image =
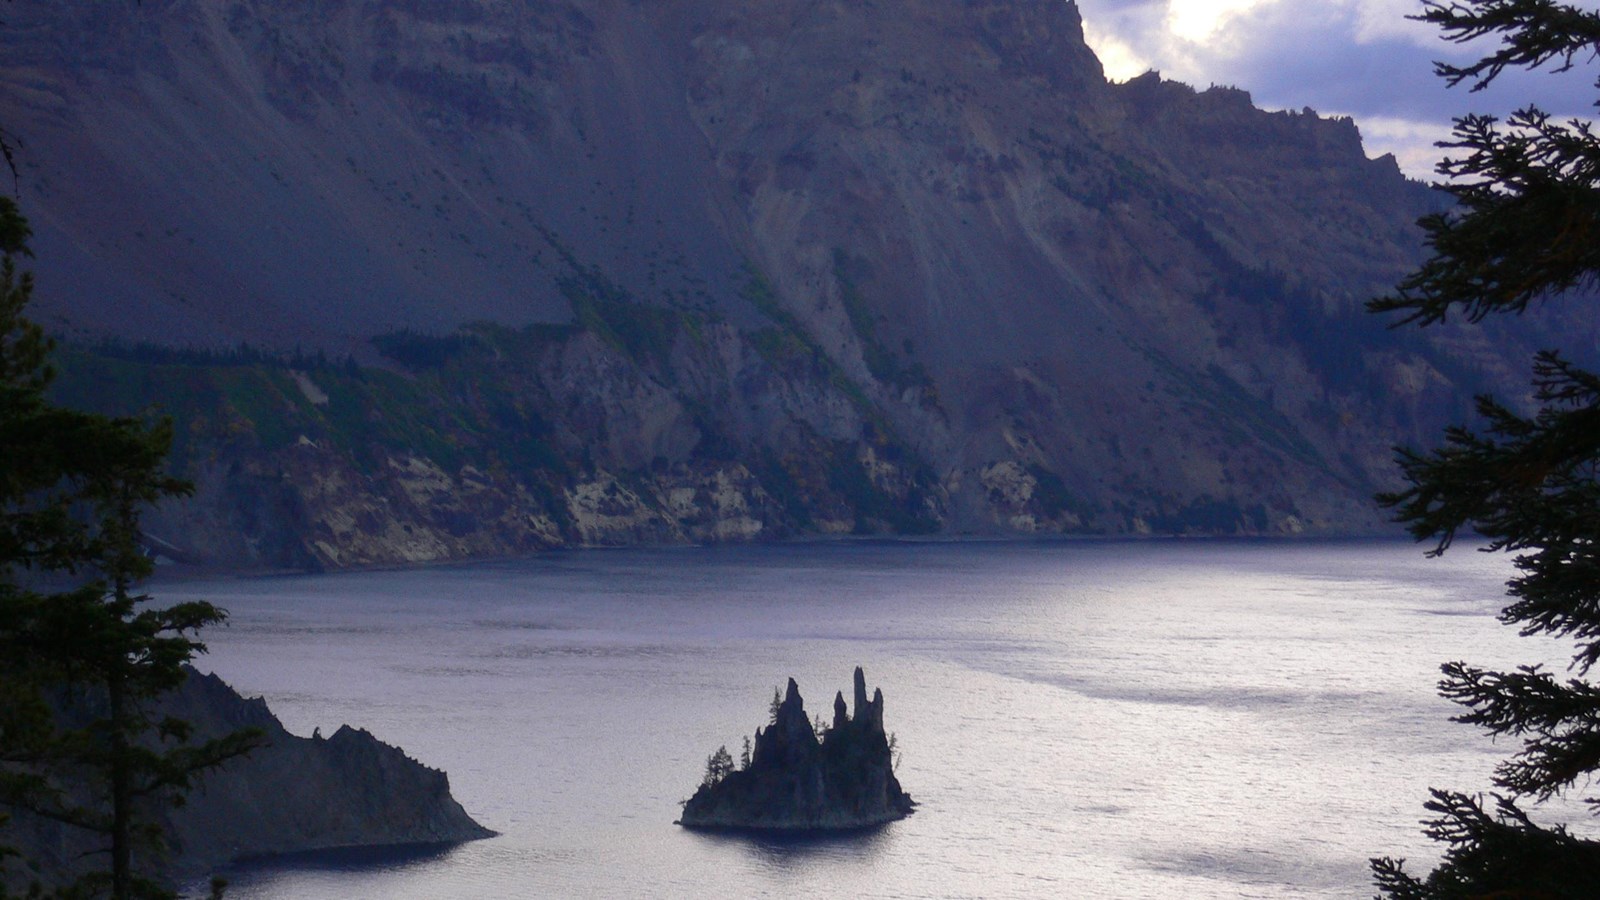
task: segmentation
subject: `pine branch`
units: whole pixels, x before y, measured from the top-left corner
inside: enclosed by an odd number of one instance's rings
[[[1497,795],[1494,813],[1486,812],[1480,799],[1457,793],[1434,790],[1425,808],[1435,815],[1425,822],[1425,831],[1432,839],[1449,844],[1443,863],[1423,881],[1405,874],[1402,861],[1381,858],[1371,862],[1378,889],[1394,900],[1467,900],[1471,898],[1518,898],[1522,900],[1589,900],[1600,895],[1600,843],[1576,838],[1560,826],[1546,830],[1532,821],[1513,801]]]
[[[1580,56],[1593,56],[1600,41],[1600,14],[1550,0],[1470,0],[1466,2],[1441,2],[1426,0],[1423,14],[1407,17],[1439,26],[1446,40],[1465,45],[1484,37],[1500,36],[1503,47],[1473,64],[1461,67],[1436,62],[1435,70],[1451,87],[1470,80],[1473,92],[1485,88],[1508,67],[1536,69],[1555,59],[1557,72],[1569,70]]]
[[[1471,708],[1473,712],[1456,717],[1455,721],[1480,726],[1492,734],[1520,736],[1530,733],[1549,733],[1574,721],[1600,727],[1600,690],[1577,679],[1562,684],[1538,666],[1522,667],[1512,673],[1493,672],[1470,667],[1460,662],[1452,662],[1441,667],[1446,676],[1439,686],[1441,695],[1457,703]]]
[[[1395,294],[1368,302],[1369,311],[1406,313],[1396,324],[1432,324],[1444,322],[1452,310],[1459,309],[1470,323],[1496,312],[1520,313],[1543,297],[1595,287],[1600,256],[1600,143],[1587,122],[1557,123],[1532,106],[1514,113],[1503,125],[1492,116],[1468,116],[1456,121],[1452,139],[1440,146],[1468,152],[1463,158],[1446,157],[1436,170],[1451,181],[1442,187],[1459,201],[1455,210],[1420,220],[1432,257],[1399,285]]]
[[[1520,574],[1509,583],[1509,592],[1516,600],[1500,615],[1504,623],[1518,626],[1524,635],[1543,634],[1577,639],[1574,666],[1583,674],[1600,659],[1600,483],[1596,461],[1600,459],[1600,377],[1572,365],[1554,353],[1541,353],[1536,362],[1534,385],[1542,406],[1534,418],[1519,417],[1489,398],[1479,398],[1478,409],[1485,423],[1480,433],[1459,427],[1446,430],[1445,445],[1424,455],[1402,450],[1397,460],[1411,488],[1378,497],[1381,503],[1397,510],[1397,516],[1419,540],[1435,539],[1434,556],[1445,551],[1461,529],[1470,527],[1490,540],[1489,550],[1527,551],[1516,560]]]
[[[1600,689],[1575,679],[1563,684],[1537,666],[1523,667],[1512,673],[1490,672],[1455,662],[1442,667],[1446,677],[1440,686],[1440,694],[1472,710],[1454,720],[1480,727],[1492,734],[1526,738],[1521,752],[1497,768],[1496,784],[1520,796],[1532,796],[1542,801],[1559,794],[1600,766]]]

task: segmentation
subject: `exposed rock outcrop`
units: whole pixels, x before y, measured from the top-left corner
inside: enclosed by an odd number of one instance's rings
[[[180,881],[206,875],[233,862],[273,855],[338,847],[457,843],[495,835],[473,820],[451,795],[447,774],[419,763],[364,730],[343,726],[330,737],[303,738],[288,733],[261,698],[245,699],[215,675],[193,672],[182,687],[163,699],[160,712],[192,723],[198,741],[246,728],[261,729],[267,744],[200,777],[181,808],[162,807],[157,818],[170,841],[169,859],[140,861],[140,867],[165,880]],[[25,882],[37,877],[47,884],[65,881],[104,858],[90,855],[102,844],[81,831],[19,813],[5,831],[5,842],[17,846],[35,869],[9,873]]]
[[[915,805],[894,776],[892,752],[883,724],[883,697],[880,689],[868,700],[863,671],[858,666],[854,675],[854,716],[848,716],[842,693],[835,695],[833,723],[819,737],[806,713],[796,682],[792,678],[768,728],[757,730],[749,766],[727,773],[711,773],[685,805],[679,825],[694,828],[720,828],[794,832],[864,828],[902,818],[911,813]]]
[[[1562,344],[1591,355],[1600,320],[1576,307],[1538,339],[1448,328],[1393,332],[1362,308],[1423,258],[1415,219],[1442,201],[1386,159],[1367,159],[1350,119],[1258,110],[1239,89],[1194,90],[1153,75],[1107,83],[1071,0],[870,3],[799,0],[452,0],[164,0],[158,3],[9,3],[0,37],[0,121],[24,143],[18,186],[34,230],[35,316],[63,335],[191,347],[321,351],[355,363],[248,365],[249,353],[204,360],[85,353],[63,361],[59,400],[123,415],[162,403],[198,493],[147,521],[186,558],[229,568],[352,567],[523,555],[554,546],[766,540],[797,534],[1352,534],[1389,528],[1369,497],[1395,481],[1391,446],[1421,443],[1469,413],[1474,392],[1521,393],[1528,347]]]

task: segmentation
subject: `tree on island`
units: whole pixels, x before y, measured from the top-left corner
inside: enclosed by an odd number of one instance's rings
[[[708,758],[705,772],[702,781],[702,785],[711,786],[718,784],[735,770],[733,760],[724,744]]]
[[[1600,378],[1549,349],[1533,360],[1535,412],[1526,418],[1488,397],[1477,398],[1481,426],[1448,428],[1443,446],[1426,453],[1401,451],[1399,462],[1410,488],[1380,497],[1417,539],[1435,541],[1431,556],[1444,552],[1461,529],[1471,528],[1489,540],[1488,550],[1519,553],[1501,621],[1532,635],[1572,639],[1577,644],[1566,678],[1534,665],[1499,673],[1456,661],[1443,666],[1442,694],[1467,709],[1455,720],[1522,740],[1521,750],[1496,769],[1493,807],[1480,796],[1434,789],[1426,833],[1447,845],[1441,865],[1422,879],[1403,871],[1403,861],[1377,858],[1372,865],[1378,888],[1392,898],[1600,898],[1600,842],[1535,823],[1524,808],[1590,785],[1600,766],[1600,686],[1588,678],[1600,652]],[[1454,210],[1422,220],[1433,256],[1391,295],[1368,304],[1376,312],[1397,312],[1422,326],[1443,322],[1453,312],[1474,323],[1494,313],[1517,313],[1556,296],[1591,293],[1600,281],[1600,143],[1585,122],[1560,123],[1531,105],[1502,122],[1485,115],[1458,119],[1448,148],[1459,150],[1436,167],[1458,202]],[[1436,25],[1455,43],[1498,38],[1498,49],[1470,66],[1436,66],[1448,83],[1482,89],[1507,69],[1552,65],[1560,73],[1600,52],[1600,14],[1545,0],[1467,0],[1427,3],[1417,19]],[[1600,809],[1600,796],[1584,800]]]
[[[153,609],[134,586],[153,571],[141,544],[140,513],[145,506],[188,492],[189,485],[165,474],[171,424],[102,416],[54,407],[48,400],[50,339],[22,314],[32,292],[31,275],[18,272],[17,260],[27,255],[28,226],[10,197],[0,196],[0,806],[104,835],[108,857],[104,870],[83,877],[60,896],[162,897],[172,895],[138,875],[137,855],[162,851],[161,833],[145,818],[150,802],[180,805],[194,775],[255,747],[260,735],[251,729],[193,745],[188,723],[154,714],[151,702],[183,683],[186,663],[206,648],[194,637],[200,628],[223,621],[225,613],[210,603],[192,602]]]

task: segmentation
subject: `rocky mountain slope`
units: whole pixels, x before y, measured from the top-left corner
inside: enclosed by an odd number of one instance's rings
[[[101,406],[162,401],[180,420],[199,496],[155,522],[173,555],[234,565],[356,565],[508,554],[557,545],[753,539],[799,533],[1354,533],[1382,527],[1369,495],[1392,478],[1390,446],[1428,440],[1481,387],[1516,383],[1533,333],[1388,332],[1360,308],[1421,258],[1414,220],[1440,201],[1385,159],[1367,160],[1354,122],[1259,109],[1237,89],[1196,90],[1152,76],[1108,84],[1067,0],[865,3],[841,0],[457,2],[410,0],[162,0],[140,4],[14,4],[0,33],[0,121],[25,141],[21,197],[37,228],[38,315],[84,347],[113,334],[123,345],[69,360],[63,396]],[[320,352],[349,365],[158,352],[138,344]],[[1595,347],[1597,324],[1574,316],[1568,330]]]

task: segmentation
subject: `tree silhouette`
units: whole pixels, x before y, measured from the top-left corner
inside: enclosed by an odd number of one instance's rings
[[[1521,740],[1521,750],[1497,768],[1491,808],[1480,796],[1433,790],[1426,833],[1447,845],[1442,864],[1423,879],[1405,872],[1402,861],[1385,858],[1372,861],[1381,893],[1393,898],[1600,898],[1600,843],[1536,824],[1518,802],[1536,804],[1589,785],[1600,766],[1600,688],[1587,679],[1600,648],[1600,378],[1547,349],[1533,363],[1535,411],[1527,417],[1488,397],[1478,397],[1479,428],[1450,427],[1441,447],[1425,453],[1401,451],[1399,461],[1410,488],[1380,497],[1419,540],[1433,540],[1432,556],[1445,552],[1461,529],[1470,528],[1489,540],[1488,550],[1519,553],[1501,621],[1524,634],[1569,638],[1576,644],[1567,679],[1534,665],[1500,673],[1456,661],[1443,666],[1442,694],[1467,709],[1456,720]],[[1584,121],[1561,122],[1530,105],[1505,119],[1476,115],[1457,120],[1449,156],[1437,166],[1458,206],[1422,220],[1433,255],[1391,295],[1368,305],[1426,327],[1456,313],[1472,323],[1501,312],[1519,314],[1563,293],[1586,296],[1600,280],[1600,144]],[[1469,66],[1436,65],[1449,84],[1484,88],[1507,69],[1549,66],[1562,73],[1600,50],[1600,14],[1545,0],[1468,0],[1426,3],[1417,19],[1434,24],[1453,42],[1498,39],[1498,49]]]
[[[719,783],[735,770],[732,758],[724,744],[708,758],[702,784],[708,786],[715,785]]]
[[[259,735],[249,730],[195,745],[189,724],[156,714],[153,701],[183,683],[186,663],[206,648],[194,637],[201,627],[222,621],[224,612],[204,601],[155,608],[135,587],[153,568],[141,545],[140,511],[148,505],[189,491],[188,484],[165,474],[166,458],[172,435],[169,423],[100,416],[55,407],[46,400],[51,342],[22,314],[32,289],[31,277],[17,272],[17,259],[26,254],[27,226],[11,198],[0,196],[0,805],[103,835],[109,859],[104,871],[87,876],[76,888],[92,895],[104,890],[115,898],[166,896],[159,886],[139,876],[138,854],[159,850],[161,834],[139,816],[148,797],[171,805],[180,803],[195,774],[252,748]]]

